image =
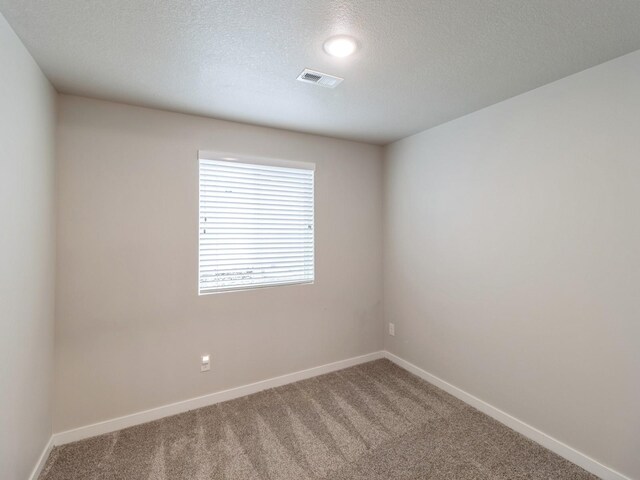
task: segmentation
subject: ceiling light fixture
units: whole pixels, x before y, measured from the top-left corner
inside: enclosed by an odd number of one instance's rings
[[[336,57],[346,57],[354,53],[357,48],[357,44],[354,38],[344,35],[330,37],[324,44],[324,49],[327,54]]]

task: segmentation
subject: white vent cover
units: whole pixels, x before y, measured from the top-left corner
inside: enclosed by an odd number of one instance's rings
[[[304,69],[302,73],[297,77],[297,80],[308,83],[312,83],[318,85],[328,88],[334,88],[342,82],[343,78],[338,77],[330,75],[320,72],[308,69]]]

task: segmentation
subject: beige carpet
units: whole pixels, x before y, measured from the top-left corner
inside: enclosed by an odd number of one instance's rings
[[[40,476],[41,480],[83,479],[162,480],[187,479],[268,480],[341,479],[381,480],[400,479],[591,479],[595,477],[502,425],[437,388],[404,371],[386,359],[370,363],[105,435],[55,448]]]

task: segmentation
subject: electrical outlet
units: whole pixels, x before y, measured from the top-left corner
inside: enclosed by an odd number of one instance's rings
[[[395,336],[395,324],[393,323],[389,323],[388,326],[388,332],[390,336]]]
[[[210,355],[206,354],[201,356],[201,372],[205,372],[210,370]]]

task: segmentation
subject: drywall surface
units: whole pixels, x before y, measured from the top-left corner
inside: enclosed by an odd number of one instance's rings
[[[216,1],[138,0],[83,1],[0,0],[0,8],[61,92],[159,108],[385,144],[640,48],[640,2],[633,0],[496,0],[474,1],[418,0],[320,0]],[[332,35],[347,33],[355,37],[360,48],[346,60],[326,55],[321,45]],[[294,80],[305,66],[346,79],[336,90],[324,89]]]
[[[61,431],[379,350],[382,345],[382,212],[382,148],[364,144],[62,95],[60,101],[58,140],[59,201],[55,432]],[[312,162],[316,163],[315,203],[316,261],[315,284],[290,286],[198,296],[198,149]],[[200,354],[211,354],[211,372],[199,373]]]
[[[396,337],[385,336],[386,349],[632,478],[640,478],[640,245],[640,52],[636,52],[390,145],[385,155],[385,272],[384,319],[395,323]]]
[[[55,215],[55,91],[4,18],[0,15],[0,217],[0,249],[2,256],[0,263],[0,478],[8,480],[23,480],[29,476],[51,435],[52,421],[51,409],[53,368],[54,315]]]

